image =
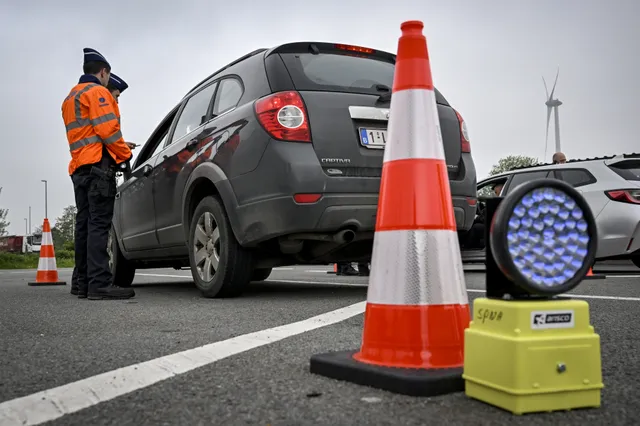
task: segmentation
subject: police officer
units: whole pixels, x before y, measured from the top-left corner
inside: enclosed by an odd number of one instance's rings
[[[115,74],[111,73],[109,81],[107,88],[110,92],[114,98],[117,103],[119,102],[119,97],[128,87],[127,83],[122,79]]]
[[[114,98],[116,102],[119,102],[119,96],[129,87],[127,83],[120,77],[111,72],[107,88]],[[71,295],[79,295],[78,286],[78,268],[76,265],[73,270],[72,276]]]
[[[132,158],[131,149],[134,145],[124,141],[120,128],[120,114],[117,102],[106,87],[109,83],[111,67],[106,58],[94,49],[84,48],[83,74],[62,103],[62,113],[71,155],[68,171],[73,183],[77,210],[75,240],[75,256],[78,297],[94,300],[107,299],[124,299],[134,297],[135,293],[132,289],[121,288],[113,285],[107,250],[108,235],[111,227],[116,190],[115,167]]]

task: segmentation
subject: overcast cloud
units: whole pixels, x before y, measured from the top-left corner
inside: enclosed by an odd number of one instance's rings
[[[542,74],[551,85],[558,65],[561,71],[556,94],[564,104],[560,108],[561,139],[566,156],[574,158],[640,151],[636,128],[639,115],[638,54],[640,3],[632,0],[603,1],[593,0],[393,0],[333,0],[288,2],[185,0],[172,2],[117,0],[90,3],[72,0],[3,0],[0,9],[0,92],[2,96],[0,174],[0,207],[9,208],[10,233],[24,234],[24,219],[32,205],[32,227],[41,225],[44,214],[44,186],[40,179],[48,179],[50,220],[54,220],[75,199],[67,169],[70,158],[60,111],[61,102],[82,72],[82,47],[93,47],[103,54],[131,87],[119,98],[125,139],[143,144],[157,124],[191,87],[218,68],[253,49],[302,40],[345,42],[395,52],[402,20],[417,19],[424,21],[435,84],[467,122],[479,180],[502,155],[521,154],[543,158],[546,112]],[[551,128],[547,161],[554,150]]]

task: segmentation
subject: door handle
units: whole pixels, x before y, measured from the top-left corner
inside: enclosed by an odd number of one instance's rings
[[[145,165],[143,168],[143,174],[145,177],[150,175],[153,169],[150,165]]]
[[[185,146],[187,150],[192,150],[197,146],[199,142],[199,138],[195,138],[187,142],[186,146]]]
[[[121,195],[120,191],[119,193],[118,191],[115,196],[115,199],[119,199]]]

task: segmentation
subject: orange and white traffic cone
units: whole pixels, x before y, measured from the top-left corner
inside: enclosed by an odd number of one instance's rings
[[[62,285],[66,285],[66,282],[59,280],[55,255],[50,225],[48,219],[45,217],[42,230],[42,240],[38,267],[36,277],[36,281],[27,283],[30,286],[41,286]]]
[[[409,21],[401,24],[402,34],[399,40],[390,112],[388,144],[385,148],[362,342],[360,351],[346,351],[314,355],[311,359],[311,373],[409,395],[426,396],[463,391],[464,331],[469,326],[470,312],[452,202],[426,41],[422,33],[423,22]]]
[[[582,279],[587,280],[602,279],[606,279],[606,276],[602,274],[594,274],[592,268],[593,267],[590,267],[588,272],[587,275]]]
[[[338,274],[337,263],[334,263],[333,266],[333,271],[327,271],[327,274],[336,274],[336,275]]]

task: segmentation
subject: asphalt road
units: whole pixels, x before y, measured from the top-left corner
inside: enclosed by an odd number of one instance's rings
[[[12,409],[14,415],[32,403],[30,424],[73,425],[192,425],[219,424],[294,425],[427,424],[433,419],[439,424],[499,425],[503,424],[622,425],[638,424],[640,409],[640,277],[628,275],[611,276],[604,280],[585,282],[575,292],[590,303],[592,324],[601,337],[604,384],[602,408],[576,411],[515,416],[466,397],[463,393],[431,398],[406,397],[309,374],[309,358],[312,354],[360,347],[367,278],[330,276],[323,267],[297,267],[275,270],[267,283],[254,284],[241,299],[213,300],[202,298],[190,279],[188,271],[162,270],[139,271],[136,280],[137,297],[129,301],[82,301],[68,294],[70,287],[29,287],[26,282],[34,278],[36,271],[0,271],[0,425],[20,424],[2,420]],[[465,275],[471,300],[483,295],[484,275],[473,271]],[[60,277],[70,282],[70,270],[60,270]]]

